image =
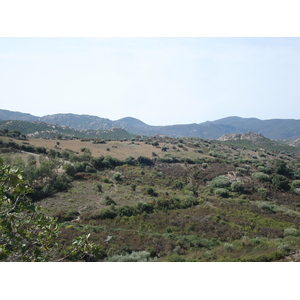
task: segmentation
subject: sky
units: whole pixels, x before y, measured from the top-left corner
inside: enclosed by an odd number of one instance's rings
[[[214,34],[202,37],[192,36],[178,37],[173,33],[168,36],[140,36],[117,37],[113,31],[112,37],[107,37],[107,33],[101,37],[72,37],[61,37],[55,34],[43,37],[27,34],[23,35],[10,34],[0,35],[0,109],[24,112],[38,116],[59,113],[87,114],[115,120],[125,117],[134,117],[150,125],[163,125],[201,123],[231,116],[254,117],[261,119],[283,118],[299,119],[300,103],[300,37],[239,37],[239,35],[230,37],[219,37]]]
[[[162,125],[199,123],[218,119],[229,116],[254,117],[261,119],[284,118],[299,119],[300,103],[300,38],[294,38],[24,38],[12,38],[0,38],[0,89],[1,109],[30,113],[37,116],[59,113],[89,114],[114,120],[129,116],[137,118],[150,125]]]

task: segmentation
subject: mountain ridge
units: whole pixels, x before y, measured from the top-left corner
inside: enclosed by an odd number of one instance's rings
[[[250,131],[262,134],[270,139],[281,140],[295,140],[300,138],[300,120],[292,119],[277,119],[261,120],[257,118],[244,118],[236,116],[231,116],[213,121],[208,121],[201,123],[182,124],[159,126],[149,125],[136,118],[130,117],[125,117],[115,121],[105,118],[84,114],[61,113],[57,114],[47,115],[39,117],[26,113],[16,112],[0,109],[0,121],[11,120],[38,121],[56,124],[80,130],[84,130],[88,129],[95,130],[107,130],[115,127],[123,129],[135,135],[166,135],[174,137],[197,137],[207,139],[217,139],[226,134],[243,133]]]

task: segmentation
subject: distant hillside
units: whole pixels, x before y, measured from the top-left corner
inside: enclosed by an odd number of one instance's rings
[[[97,130],[108,130],[116,127],[121,128],[135,135],[165,135],[173,137],[197,137],[207,139],[217,139],[226,134],[245,133],[249,131],[259,133],[271,139],[278,140],[295,140],[300,138],[300,120],[288,119],[282,119],[260,120],[256,118],[251,118],[229,117],[214,121],[208,121],[203,123],[199,123],[162,126],[154,126],[148,125],[137,119],[130,117],[123,118],[119,120],[113,121],[108,119],[95,116],[71,114],[57,114],[40,117],[36,117],[29,114],[24,114],[17,112],[13,112],[5,110],[0,110],[0,120],[15,120],[38,121],[57,124],[80,130],[90,129]]]
[[[254,149],[258,150],[262,148],[267,150],[274,151],[284,152],[292,154],[300,154],[300,148],[295,145],[293,146],[288,144],[281,141],[277,141],[269,139],[262,135],[262,134],[257,133],[250,132],[250,131],[244,134],[227,134],[219,138],[218,140],[228,145],[233,145],[250,149]]]
[[[106,130],[93,130],[89,129],[83,130],[78,130],[64,126],[60,126],[60,125],[42,122],[31,122],[15,120],[16,121],[0,121],[0,130],[6,129],[10,131],[18,131],[24,134],[28,137],[41,138],[68,138],[66,139],[75,138],[89,138],[112,139],[130,139],[135,136],[120,128],[113,128]]]
[[[300,147],[300,138],[295,140],[289,141],[286,142],[286,143],[291,146],[293,146]]]
[[[44,122],[56,124],[63,125],[76,129],[80,130],[89,129],[110,129],[116,126],[113,121],[104,118],[100,118],[96,116],[85,115],[69,114],[56,114],[52,115],[47,115],[40,118],[40,120]]]
[[[1,110],[0,108],[0,121],[5,120],[15,120],[32,121],[38,121],[39,119],[39,118],[29,114],[25,113],[9,111],[10,110]]]

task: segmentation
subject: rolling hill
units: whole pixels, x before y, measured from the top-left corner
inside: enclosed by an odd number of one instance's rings
[[[162,126],[151,126],[135,118],[128,117],[113,121],[106,118],[101,118],[96,116],[72,114],[60,114],[48,115],[41,117],[5,110],[0,110],[0,120],[12,120],[35,121],[51,123],[72,128],[79,130],[93,129],[94,130],[107,130],[115,127],[124,129],[132,134],[139,135],[167,135],[173,137],[198,137],[206,139],[217,139],[226,134],[235,133],[245,133],[249,131],[260,133],[271,139],[280,140],[295,140],[300,138],[300,120],[290,119],[278,119],[262,120],[254,118],[229,117],[213,121],[209,121],[201,123],[185,124]]]
[[[125,130],[121,128],[114,127],[109,129],[103,130],[97,130],[91,129],[79,130],[75,129],[65,126],[37,121],[33,122],[24,121],[16,120],[11,121],[0,121],[0,130],[6,129],[10,131],[16,131],[26,135],[33,138],[60,139],[80,138],[81,139],[89,138],[108,139],[130,139],[135,136],[129,133]]]

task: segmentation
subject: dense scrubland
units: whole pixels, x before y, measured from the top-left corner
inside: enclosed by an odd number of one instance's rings
[[[24,211],[18,211],[27,223],[37,224],[37,229],[27,228],[28,234],[19,232],[20,238],[16,241],[8,232],[2,236],[0,259],[4,261],[41,260],[61,261],[209,261],[299,261],[297,253],[300,249],[300,166],[299,148],[267,142],[258,144],[250,142],[204,140],[199,138],[137,137],[130,139],[115,140],[105,139],[79,139],[75,140],[27,139],[24,135],[7,131],[0,139],[2,174],[17,174],[20,182],[11,180],[10,187],[6,189],[7,181],[2,181],[1,197],[13,208],[0,210],[14,214],[20,193],[28,200],[26,211],[41,207],[37,214],[44,225],[40,225],[34,215],[24,217]],[[1,227],[7,228],[16,222],[13,218],[8,222],[3,213]],[[16,247],[21,244],[32,250],[22,253]],[[34,240],[33,232],[44,234],[38,242]],[[16,188],[17,183],[24,188]],[[48,230],[44,230],[44,226],[50,226]]]

